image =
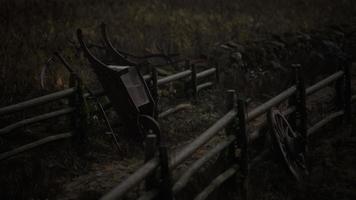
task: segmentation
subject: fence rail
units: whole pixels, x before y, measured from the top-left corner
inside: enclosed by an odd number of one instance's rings
[[[0,136],[8,134],[17,129],[36,123],[55,118],[65,115],[71,115],[71,120],[73,125],[70,131],[66,133],[59,134],[46,137],[33,142],[29,143],[8,151],[0,153],[0,161],[11,157],[24,152],[35,148],[45,144],[75,136],[81,131],[83,131],[84,123],[85,116],[80,117],[76,114],[85,113],[85,103],[83,90],[83,86],[80,80],[75,77],[72,73],[70,79],[70,88],[57,92],[33,99],[2,108],[0,108],[0,115],[7,115],[45,104],[59,100],[64,98],[68,99],[69,104],[64,108],[50,112],[25,119],[6,126],[0,129]]]
[[[268,126],[268,121],[264,120],[256,130],[249,134],[245,131],[248,123],[257,118],[268,113],[272,108],[277,106],[284,101],[288,101],[289,106],[282,114],[295,116],[295,113],[299,113],[301,123],[296,129],[301,132],[305,132],[306,137],[316,132],[336,118],[342,117],[346,118],[346,112],[350,113],[351,106],[347,105],[356,99],[356,95],[351,97],[350,90],[350,79],[348,71],[349,66],[345,66],[343,70],[338,71],[313,85],[307,88],[304,87],[304,82],[300,74],[300,69],[296,66],[296,76],[295,85],[287,89],[271,99],[247,113],[243,110],[246,103],[240,99],[236,102],[234,95],[230,91],[227,104],[228,109],[227,113],[218,120],[189,144],[177,152],[170,155],[169,168],[172,171],[196,152],[202,146],[224,129],[227,135],[225,139],[210,150],[188,167],[175,183],[170,185],[174,186],[170,189],[172,194],[169,199],[173,199],[183,188],[187,186],[191,177],[197,172],[200,167],[216,155],[228,149],[239,150],[240,153],[231,157],[231,165],[229,166],[206,186],[194,199],[206,199],[215,190],[232,177],[239,171],[242,173],[241,195],[242,199],[247,199],[247,185],[248,169],[265,157],[269,154],[269,149],[264,150],[261,154],[250,162],[247,155],[249,145],[262,136],[261,131],[262,127]],[[336,87],[338,96],[342,94],[340,110],[330,114],[309,128],[306,125],[306,97],[326,87],[334,82],[341,87]],[[158,156],[149,160],[141,167],[124,181],[101,198],[101,200],[106,200],[121,199],[136,186],[145,180],[159,169],[160,164]],[[153,199],[166,192],[167,188],[159,185],[150,187],[141,195],[139,199]],[[169,174],[161,174],[161,176],[169,176]],[[236,162],[238,156],[240,161]],[[295,117],[290,119],[298,120]],[[202,74],[208,74],[207,71]]]
[[[222,184],[234,176],[238,171],[242,173],[241,195],[242,199],[247,199],[247,189],[246,182],[248,175],[248,169],[268,154],[269,149],[264,150],[260,155],[250,162],[248,156],[248,146],[262,136],[262,129],[270,124],[265,119],[256,130],[248,134],[246,130],[247,124],[259,117],[266,114],[274,107],[285,101],[289,101],[289,107],[284,111],[284,115],[292,115],[296,121],[295,113],[299,113],[299,125],[295,128],[307,137],[315,133],[336,118],[344,117],[345,121],[350,122],[351,108],[351,102],[356,101],[356,95],[351,96],[351,88],[349,66],[344,66],[344,68],[305,89],[304,82],[300,74],[300,69],[296,67],[296,76],[295,85],[287,89],[249,112],[245,111],[246,102],[238,98],[234,91],[229,91],[227,101],[227,112],[211,126],[193,141],[182,149],[171,156],[166,166],[162,166],[162,157],[153,157],[155,149],[163,148],[151,147],[150,153],[146,155],[146,163],[124,181],[101,198],[103,200],[120,199],[137,186],[146,180],[148,188],[139,199],[153,199],[163,194],[170,200],[189,184],[189,180],[198,170],[202,166],[212,158],[224,151],[230,151],[229,157],[230,165],[220,174],[215,177],[194,199],[205,199]],[[68,138],[71,138],[83,130],[83,116],[78,116],[78,113],[83,113],[87,97],[94,95],[98,97],[106,95],[104,91],[96,91],[91,94],[84,93],[83,86],[80,80],[71,75],[71,88],[9,106],[0,109],[0,116],[10,114],[65,98],[69,99],[69,107],[25,119],[14,123],[0,129],[0,136],[7,134],[16,129],[35,123],[65,115],[70,115],[73,121],[73,130],[69,132],[50,136],[19,147],[10,151],[0,154],[0,161],[47,143]],[[336,83],[337,103],[338,110],[325,117],[311,127],[306,126],[306,97],[311,95],[333,83]],[[153,94],[157,96],[158,86],[190,77],[190,85],[193,90],[194,98],[200,90],[212,86],[214,82],[207,82],[198,84],[198,80],[214,74],[218,82],[219,70],[216,66],[197,73],[196,65],[192,64],[189,69],[157,80],[157,72],[153,68],[152,73],[144,76],[145,81],[152,80],[154,88]],[[174,184],[170,183],[170,176],[171,172],[195,153],[200,148],[224,129],[227,137],[190,166]],[[190,104],[180,104],[159,114],[160,118],[191,106]],[[160,185],[156,186],[150,185],[155,178],[154,174],[161,170],[161,177],[169,187]],[[237,150],[239,150],[239,154],[231,154]]]
[[[219,175],[200,193],[193,199],[196,200],[202,200],[207,199],[212,192],[217,189],[226,181],[234,175],[237,171],[237,165],[231,167]]]
[[[334,74],[324,79],[312,86],[306,89],[306,94],[309,95],[313,94],[314,93],[328,85],[334,82],[338,79],[342,77],[344,74],[344,72],[343,71],[339,71]]]
[[[43,121],[54,118],[64,115],[68,114],[73,113],[76,109],[72,107],[68,107],[70,108],[65,108],[55,111],[37,116],[22,120],[18,122],[12,124],[0,129],[0,136],[7,134],[16,129],[21,128],[25,126]]]
[[[91,93],[85,92],[83,90],[83,85],[76,75],[71,70],[71,75],[70,82],[71,88],[19,103],[1,108],[0,109],[0,116],[12,114],[31,108],[53,102],[64,98],[68,98],[69,106],[58,110],[35,116],[12,123],[0,129],[0,136],[3,136],[12,132],[17,129],[36,123],[66,115],[70,115],[73,122],[73,134],[80,131],[84,127],[76,127],[78,124],[74,121],[81,121],[83,117],[75,114],[86,112],[83,107],[87,98],[93,95],[96,97],[105,96],[105,91],[101,90],[97,90]],[[152,80],[156,86],[153,94],[158,95],[158,85],[163,85],[175,81],[184,79],[188,77],[195,77],[204,78],[218,72],[216,68],[210,68],[201,72],[197,73],[196,70],[186,70],[157,80],[157,75],[155,69],[153,68],[152,73],[144,76],[146,81]],[[50,136],[47,138],[39,140],[34,142],[0,154],[0,160],[2,160],[50,142],[56,141],[56,138],[70,138],[59,135],[55,137]],[[190,104],[180,104],[163,112],[158,115],[159,118],[163,118],[171,114],[190,107]],[[196,92],[204,88],[200,85],[192,89]],[[104,106],[105,110],[113,106],[109,103]],[[207,82],[204,87],[205,88],[212,85],[212,82]],[[192,64],[191,68],[196,68]],[[217,73],[215,76],[218,77]]]
[[[68,97],[72,95],[76,92],[76,88],[68,88],[70,89],[65,89],[65,90],[54,93],[40,97],[36,98],[26,101],[13,105],[0,108],[0,116],[10,114],[21,111],[25,109],[30,108],[41,105],[64,98]]]
[[[157,73],[155,69],[156,68],[152,68],[151,74],[147,74],[142,77],[147,81],[152,80],[153,82],[153,91],[151,91],[154,97],[158,95],[158,86],[164,85],[175,81],[182,80],[190,77],[190,84],[188,84],[192,90],[195,99],[197,94],[202,90],[213,86],[214,82],[210,81],[202,83],[198,85],[197,83],[199,79],[205,78],[209,76],[215,75],[216,82],[219,82],[219,71],[217,66],[198,72],[196,71],[196,67],[194,64],[190,64],[187,62],[190,68],[190,69],[171,75],[158,79],[157,78]],[[163,118],[171,114],[187,108],[189,108],[184,103],[168,109],[157,115],[159,118]],[[93,92],[93,96],[94,95],[98,97],[106,95],[104,90],[98,90]],[[91,94],[87,93],[83,95],[88,98]],[[108,108],[112,107],[111,105],[106,107]]]
[[[185,70],[187,71],[183,71],[173,75],[168,76],[158,80],[157,84],[160,85],[166,84],[174,81],[179,80],[183,78],[189,77],[191,74],[192,73],[191,70]]]
[[[192,176],[195,173],[207,162],[212,158],[228,147],[236,140],[236,136],[230,136],[230,137],[216,145],[215,147],[208,152],[204,156],[200,158],[196,161],[186,170],[185,171],[176,182],[173,187],[173,193],[178,193],[185,187]]]
[[[73,133],[69,132],[70,133],[64,133],[56,135],[49,136],[45,138],[39,140],[25,145],[10,151],[0,154],[0,161],[18,154],[23,152],[34,148],[48,143],[64,139],[72,137]]]
[[[344,111],[338,111],[336,112],[335,112],[329,115],[320,121],[315,124],[310,128],[308,130],[308,135],[311,135],[317,131],[321,128],[323,127],[333,120],[344,115]]]
[[[282,92],[278,95],[259,106],[250,112],[248,114],[247,121],[251,121],[260,116],[264,114],[271,108],[277,105],[283,101],[291,97],[296,91],[296,87],[294,86],[293,86]]]

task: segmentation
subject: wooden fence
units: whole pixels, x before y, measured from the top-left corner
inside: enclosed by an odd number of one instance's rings
[[[342,117],[344,123],[350,124],[351,118],[351,102],[356,99],[356,96],[351,97],[351,84],[349,66],[348,64],[339,71],[309,87],[305,88],[304,81],[301,75],[301,71],[300,66],[295,66],[295,84],[271,99],[261,105],[246,113],[246,102],[237,96],[233,90],[228,91],[226,104],[228,109],[227,113],[194,140],[179,151],[169,156],[166,151],[160,151],[161,146],[156,144],[154,135],[148,135],[146,142],[146,154],[145,163],[137,170],[125,180],[102,197],[101,200],[109,200],[124,199],[127,194],[142,183],[145,182],[145,189],[138,199],[142,200],[155,199],[174,199],[185,187],[189,185],[189,180],[198,170],[205,163],[212,158],[227,149],[233,152],[240,152],[229,157],[230,161],[223,172],[206,185],[204,189],[197,194],[194,199],[199,200],[205,199],[221,186],[225,182],[233,177],[239,172],[240,182],[240,191],[242,199],[247,199],[247,181],[249,173],[249,169],[262,159],[269,154],[269,149],[263,150],[261,154],[253,159],[248,158],[249,147],[259,138],[263,135],[262,129],[269,125],[266,119],[257,129],[250,133],[247,132],[248,123],[257,118],[267,114],[272,108],[277,106],[284,102],[288,101],[289,107],[283,111],[284,115],[293,116],[291,122],[297,131],[307,138],[333,120]],[[307,126],[307,118],[306,105],[307,97],[335,82],[336,84],[336,104],[338,111],[332,113],[317,123],[310,127]],[[227,137],[188,167],[179,177],[173,184],[171,176],[177,167],[193,155],[196,151],[224,129]]]
[[[80,140],[86,137],[87,118],[88,116],[86,105],[87,105],[87,98],[93,95],[97,97],[105,96],[105,91],[96,91],[91,94],[85,91],[84,85],[75,74],[71,73],[70,80],[70,88],[40,97],[12,105],[0,108],[0,116],[9,115],[32,108],[42,106],[49,103],[57,101],[61,99],[68,99],[69,104],[63,108],[58,110],[25,119],[6,126],[0,129],[0,137],[10,133],[17,129],[25,127],[30,125],[66,115],[70,116],[71,126],[72,130],[68,132],[50,136],[19,147],[9,151],[0,153],[0,161],[34,148],[51,142],[68,138],[72,138],[76,140]],[[190,77],[190,87],[194,92],[194,96],[199,91],[212,85],[213,85],[213,82],[208,82],[198,85],[197,84],[198,80],[210,76],[215,75],[217,81],[219,76],[219,72],[217,67],[207,69],[200,72],[196,72],[196,64],[193,62],[187,62],[191,69],[158,79],[157,72],[153,67],[152,73],[144,76],[145,81],[152,80],[153,84],[153,95],[157,101],[158,95],[158,86],[164,85],[174,81],[186,79]],[[163,118],[179,110],[184,109],[186,104],[180,104],[159,114],[158,117]],[[111,107],[110,103],[105,106],[105,108]]]

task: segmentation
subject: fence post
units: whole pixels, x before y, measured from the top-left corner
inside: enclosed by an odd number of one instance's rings
[[[335,83],[335,100],[336,106],[338,110],[344,110],[344,97],[345,99],[344,92],[345,74],[344,74],[342,78],[337,79]],[[344,70],[341,66],[339,69],[340,70]],[[343,72],[345,73],[345,71]]]
[[[356,134],[353,134],[352,125],[352,99],[351,82],[351,78],[350,69],[353,63],[348,60],[345,61],[343,68],[344,74],[343,78],[344,84],[343,98],[344,116],[344,120],[343,120],[347,127],[347,131],[349,135]]]
[[[226,155],[223,156],[224,162],[228,167],[232,166],[237,163],[236,153],[237,143],[237,137],[236,137],[235,141],[226,149]],[[225,101],[227,113],[228,112],[236,109],[235,102],[236,104],[236,94],[235,90],[227,90],[226,95],[226,101]],[[225,128],[225,133],[227,137],[234,135],[237,136],[237,132],[238,132],[237,127],[237,118],[234,118],[234,120],[228,124]],[[231,197],[235,195],[237,193],[233,192],[236,191],[237,184],[237,180],[238,180],[236,173],[231,179],[227,185],[229,188],[225,191],[229,192],[229,197],[231,194]]]
[[[189,91],[190,81],[186,81],[185,79],[184,84],[184,91],[187,98],[189,97]],[[190,64],[189,60],[185,60],[185,63],[184,70],[190,70]]]
[[[151,90],[153,99],[155,103],[154,114],[154,118],[157,119],[158,119],[158,99],[159,101],[158,92],[158,83],[157,85],[158,80],[158,76],[157,71],[155,67],[152,67],[151,70],[152,89]]]
[[[167,149],[166,143],[164,140],[163,142],[161,137],[161,143],[159,146],[159,158],[161,174],[160,191],[160,199],[171,200],[173,200],[174,199],[172,189],[172,185],[171,174],[169,166],[168,150]]]
[[[294,113],[293,111],[287,118],[289,123],[293,129],[294,130],[298,129],[297,128],[297,102],[298,92],[295,92],[288,100],[288,107],[293,107],[293,105],[296,109]],[[293,84],[297,87],[298,87],[297,84],[296,72],[294,68],[293,70],[293,75],[292,80],[293,78]],[[292,67],[293,69],[293,64]]]
[[[246,102],[243,100],[239,98],[237,101],[237,111],[239,130],[239,135],[238,139],[239,147],[241,150],[241,152],[240,165],[242,173],[241,195],[241,196],[243,200],[247,200],[248,198],[248,176],[249,172],[248,163],[249,158],[248,153],[248,148],[249,140],[246,128],[246,110],[245,105],[246,107]]]
[[[215,67],[216,71],[215,72],[216,82],[219,83],[220,83],[220,67],[218,62],[215,62]]]
[[[227,90],[226,101],[226,106],[227,112],[231,111],[231,110],[236,108],[235,104],[236,102],[236,94],[235,90]],[[233,165],[236,161],[235,154],[235,147],[236,143],[234,141],[228,149],[228,156],[227,154],[228,159],[228,163],[229,165]],[[233,121],[226,126],[225,131],[227,136],[234,135],[236,135],[237,129],[236,131],[237,127],[236,120]]]
[[[197,65],[193,64],[191,66],[191,80],[192,94],[194,99],[196,100],[197,98],[197,75],[196,66]]]
[[[70,106],[75,108],[76,110],[71,116],[71,126],[73,129],[73,139],[76,144],[82,144],[86,142],[87,138],[86,131],[87,133],[88,121],[88,109],[86,100],[84,97],[84,86],[82,82],[77,76],[76,74],[72,73],[70,74],[69,85],[70,87],[74,87],[76,88],[76,92],[71,96],[69,100],[69,104]]]
[[[295,97],[296,109],[295,127],[298,132],[302,135],[304,142],[304,146],[303,148],[305,154],[307,150],[307,144],[308,139],[307,132],[308,131],[307,126],[307,120],[306,99],[306,93],[305,84],[302,71],[301,66],[300,64],[294,64],[296,65],[292,65],[294,69],[295,77],[295,84],[297,89]]]
[[[343,93],[344,99],[344,111],[345,121],[347,124],[351,124],[352,114],[351,97],[352,99],[351,88],[351,79],[350,68],[352,64],[351,62],[345,62],[344,67],[343,65],[344,77],[343,75],[344,83],[344,95]]]
[[[149,134],[146,136],[145,145],[145,162],[147,162],[154,158],[157,148],[157,135],[153,134]],[[147,177],[145,183],[146,190],[148,191],[156,187],[158,183],[158,181],[156,177],[156,169],[152,174]]]

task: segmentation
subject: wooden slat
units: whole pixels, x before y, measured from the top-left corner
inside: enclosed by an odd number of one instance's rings
[[[160,79],[158,81],[158,85],[163,85],[168,83],[174,81],[187,77],[191,74],[191,70],[186,70]],[[214,68],[210,68],[210,69],[197,73],[197,78],[202,78],[206,76],[208,76],[215,73],[216,69]],[[105,96],[105,91],[101,89],[93,92],[94,95],[98,97],[101,96]],[[152,77],[151,74],[147,74],[143,76],[144,80],[147,80],[151,78]],[[84,96],[85,97],[89,97],[90,95],[89,93],[85,93]]]
[[[341,117],[344,113],[344,111],[339,111],[334,113],[333,113],[329,115],[323,119],[321,120],[310,128],[308,130],[308,136],[312,135],[314,133],[319,130],[319,129],[323,127],[331,121],[335,119],[336,118]]]
[[[198,79],[203,78],[207,76],[215,74],[216,70],[216,68],[211,68],[206,70],[205,70],[198,73],[197,72],[197,77]]]
[[[6,107],[0,108],[0,115],[3,115],[17,112],[23,110],[27,108],[33,107],[54,101],[60,99],[67,97],[75,93],[76,89],[77,88],[70,88],[65,90],[50,94],[19,103],[12,105]]]
[[[343,71],[339,71],[326,78],[307,88],[306,91],[306,95],[310,95],[325,87],[335,81],[343,76],[344,72]]]
[[[202,166],[208,161],[226,148],[233,142],[235,141],[236,137],[232,135],[231,136],[222,142],[218,144],[212,149],[207,153],[196,161],[187,169],[185,171],[180,177],[178,181],[174,184],[173,191],[174,195],[178,193],[186,186],[188,182],[195,172],[197,172],[200,168]]]
[[[1,129],[0,130],[0,135],[3,135],[8,133],[18,128],[24,127],[24,126],[39,122],[53,118],[57,117],[74,112],[75,110],[75,108],[69,107],[71,108],[66,108],[55,111],[37,116],[30,118],[22,120],[13,124],[7,126]]]
[[[215,84],[212,82],[207,82],[202,84],[201,84],[197,86],[197,92],[199,92],[199,91],[212,86]]]
[[[190,76],[191,72],[191,70],[186,70],[181,72],[180,72],[176,74],[171,75],[158,80],[157,84],[160,85],[166,84],[170,82],[174,81]]]
[[[176,167],[184,161],[190,156],[200,147],[210,140],[213,137],[229,123],[233,120],[236,115],[236,111],[232,110],[226,114],[209,128],[199,136],[192,142],[186,146],[178,153],[174,156],[172,156],[170,166],[171,164],[172,169]]]
[[[213,192],[217,189],[226,181],[235,174],[237,170],[237,166],[235,166],[230,168],[215,178],[205,189],[194,198],[194,200],[203,200],[208,198],[212,192]]]
[[[161,113],[160,113],[158,117],[161,118],[163,118],[169,115],[179,111],[185,109],[191,108],[193,106],[190,104],[180,104],[176,106],[165,111]]]
[[[124,181],[114,188],[111,191],[101,198],[101,200],[114,200],[123,198],[124,195],[135,187],[158,167],[158,159],[156,158],[147,162],[141,167],[137,170]]]
[[[144,80],[146,80],[147,82],[147,80],[151,79],[152,75],[151,77],[151,74],[145,74],[147,75],[143,75]]]
[[[72,137],[72,133],[70,132],[68,133],[64,133],[47,137],[31,143],[25,145],[17,148],[13,150],[0,154],[0,161],[16,155],[25,151],[27,151],[36,147],[52,142],[59,140],[68,138]]]
[[[190,156],[194,152],[200,147],[208,141],[214,136],[221,130],[236,116],[236,111],[232,110],[225,115],[196,139],[191,143],[187,145],[184,149],[172,157],[170,164],[171,170],[177,166]],[[125,194],[136,186],[151,173],[158,167],[158,159],[153,159],[146,163],[133,174],[104,196],[100,200],[111,200],[118,199],[122,198]]]
[[[265,113],[270,109],[293,95],[296,91],[296,87],[294,86],[293,86],[282,92],[273,98],[264,103],[248,113],[247,122],[248,122],[256,118]]]
[[[266,126],[267,126],[267,121],[264,119],[263,121],[256,130],[249,134],[249,142],[252,143],[256,141],[256,140],[262,136],[261,130]],[[294,112],[296,110],[295,106],[293,106],[282,112],[283,115],[287,116]]]

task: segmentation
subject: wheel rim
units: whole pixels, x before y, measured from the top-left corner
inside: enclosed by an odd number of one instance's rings
[[[143,137],[144,137],[149,134],[153,134],[157,136],[158,138],[158,140],[160,140],[161,130],[160,132],[160,127],[157,121],[152,117],[148,115],[139,115],[138,118],[138,123],[140,127],[142,134],[143,132]]]
[[[297,141],[300,141],[301,136],[299,133],[294,131],[283,114],[278,111],[272,111],[270,114],[270,118],[272,123],[273,135],[277,149],[281,153],[282,159],[293,176],[297,181],[302,182],[305,178],[308,173],[306,168],[305,161],[305,153],[301,149],[297,147]]]

